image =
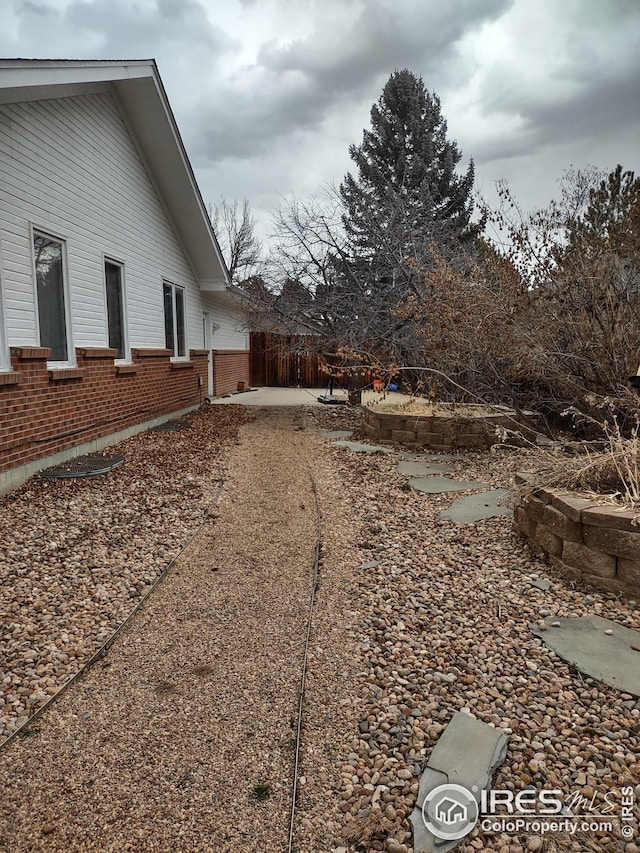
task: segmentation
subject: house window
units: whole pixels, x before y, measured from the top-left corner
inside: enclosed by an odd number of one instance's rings
[[[184,357],[186,353],[185,301],[185,292],[183,288],[166,281],[163,284],[165,331],[165,345],[167,349],[171,350],[173,357]]]
[[[105,260],[105,277],[108,332],[108,347],[118,350],[116,358],[124,360],[127,356],[127,348],[124,299],[123,265],[112,261]]]
[[[51,362],[68,362],[68,315],[66,295],[64,265],[64,245],[62,241],[34,232],[33,236],[35,267],[40,345],[51,348]]]

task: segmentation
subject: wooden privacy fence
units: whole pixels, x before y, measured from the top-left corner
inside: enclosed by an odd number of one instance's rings
[[[320,339],[313,335],[301,335],[287,336],[264,332],[252,332],[250,338],[250,361],[251,385],[259,386],[295,387],[299,385],[309,387],[321,387],[327,384],[327,376],[321,370],[321,365],[325,363],[323,357],[316,352]]]

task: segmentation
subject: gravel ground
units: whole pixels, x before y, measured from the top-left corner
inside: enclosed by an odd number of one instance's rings
[[[568,799],[576,792],[593,801],[597,812],[609,790],[620,804],[620,787],[634,785],[636,832],[640,791],[640,701],[577,673],[529,633],[528,624],[539,619],[595,613],[636,629],[640,628],[638,605],[565,582],[535,557],[511,529],[508,516],[460,526],[437,518],[438,512],[449,505],[453,495],[423,495],[405,490],[406,479],[396,473],[397,456],[356,454],[336,447],[330,451],[362,526],[359,567],[355,575],[353,638],[359,645],[360,670],[351,687],[359,718],[358,729],[346,744],[338,792],[346,825],[333,849],[411,851],[407,819],[415,803],[420,771],[454,711],[468,711],[484,722],[502,729],[509,737],[508,756],[493,785],[518,791],[531,784],[537,789],[558,787]],[[634,842],[625,845],[617,832],[550,837],[489,835],[476,828],[460,849],[520,853],[524,850],[638,851]],[[526,454],[468,453],[455,465],[458,477],[503,486],[526,461]],[[552,579],[551,591],[544,593],[529,584],[541,575]]]
[[[579,675],[530,634],[527,624],[538,619],[596,613],[639,629],[640,613],[635,604],[567,583],[534,557],[511,530],[508,516],[463,526],[436,519],[452,497],[411,493],[396,470],[398,455],[362,455],[318,441],[316,427],[358,426],[357,413],[342,409],[260,411],[227,457],[241,413],[236,407],[221,407],[207,416],[215,452],[193,452],[193,440],[167,450],[163,460],[181,468],[183,453],[190,457],[179,482],[194,494],[175,509],[175,488],[142,534],[134,521],[117,540],[101,538],[100,560],[127,567],[136,579],[154,577],[187,539],[228,473],[215,514],[104,658],[34,723],[35,735],[14,740],[0,755],[0,849],[16,851],[285,851],[291,798],[296,717],[316,529],[312,474],[322,512],[322,563],[310,644],[294,844],[298,853],[411,852],[408,816],[415,802],[419,771],[454,711],[466,711],[509,734],[509,751],[493,784],[518,790],[530,784],[601,799],[629,784],[640,797],[638,751],[640,704],[633,698]],[[77,584],[63,579],[88,561],[70,551],[47,550],[37,582],[23,581],[36,554],[27,535],[36,517],[40,541],[59,542],[87,516],[95,539],[112,527],[107,513],[94,519],[110,492],[117,496],[110,512],[164,500],[162,476],[138,489],[116,485],[128,466],[109,475],[109,485],[64,483],[52,502],[52,484],[34,481],[0,506],[19,543],[8,557],[16,580],[8,593],[9,643],[19,642],[10,663],[7,695],[21,697],[20,686],[69,624],[88,625],[66,634],[96,639],[96,625],[107,634],[141,593],[134,584],[113,583],[107,607],[96,591],[104,576],[88,572],[67,611],[62,608]],[[528,850],[638,851],[613,834],[550,838],[484,834],[477,828],[460,850],[517,853]],[[523,463],[521,455],[468,453],[453,475],[503,486]],[[58,578],[47,602],[50,620],[36,618],[36,592]],[[61,659],[52,688],[87,657]],[[546,594],[529,584],[543,575],[553,582]],[[188,434],[153,436],[158,448]],[[131,540],[135,535],[151,543],[137,551]],[[218,445],[213,438],[216,417],[224,437]],[[87,538],[75,532],[75,548]],[[31,647],[38,653],[23,663]]]
[[[219,407],[185,419],[192,427],[184,431],[142,433],[118,445],[117,450],[126,454],[126,464],[106,475],[87,479],[55,480],[34,477],[19,490],[0,500],[0,606],[0,744],[72,676],[123,621],[200,523],[225,474],[225,461],[239,426],[249,418],[243,407]]]

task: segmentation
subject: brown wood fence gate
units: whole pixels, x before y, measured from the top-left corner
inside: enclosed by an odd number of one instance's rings
[[[321,387],[327,384],[327,377],[320,369],[325,360],[315,351],[320,339],[312,335],[285,336],[266,332],[252,332],[250,336],[250,364],[251,382],[252,386],[303,387]]]

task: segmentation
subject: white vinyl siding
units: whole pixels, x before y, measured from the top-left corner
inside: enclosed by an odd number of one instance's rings
[[[205,308],[211,312],[213,325],[212,348],[220,350],[232,350],[245,351],[249,349],[249,334],[246,324],[246,320],[239,305],[229,304],[228,300],[223,301],[207,294],[203,294],[206,303]]]
[[[33,345],[38,343],[30,222],[48,234],[65,235],[72,325],[70,337],[74,346],[108,346],[108,329],[104,277],[104,256],[119,258],[125,265],[129,347],[164,347],[163,289],[158,285],[164,278],[185,289],[187,312],[187,341],[200,339],[201,307],[198,285],[162,204],[111,95],[97,94],[0,106],[0,240],[4,272],[4,304],[9,345]]]

